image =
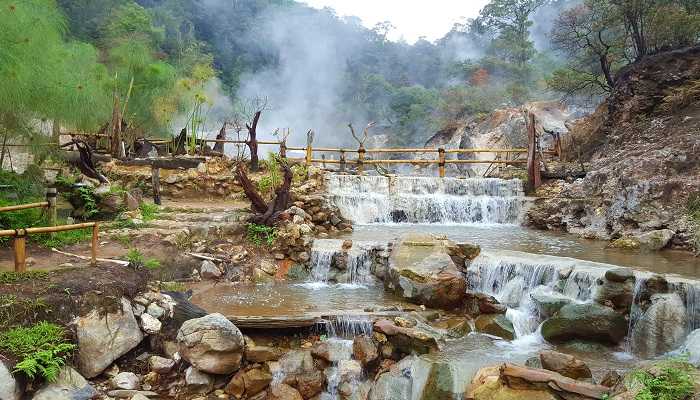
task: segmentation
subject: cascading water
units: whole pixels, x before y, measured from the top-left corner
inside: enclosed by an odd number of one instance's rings
[[[357,224],[390,223],[472,224],[513,224],[518,222],[523,200],[523,192],[521,180],[507,180],[488,178],[482,179],[476,178],[464,179],[450,178],[329,175],[327,179],[328,191],[334,204],[339,208],[343,216]]]
[[[311,277],[311,282],[326,284],[333,281],[353,285],[364,285],[372,283],[371,270],[374,260],[373,255],[375,251],[386,246],[386,244],[372,241],[353,241],[351,248],[343,249],[344,240],[331,239],[316,239],[313,244],[310,257]]]

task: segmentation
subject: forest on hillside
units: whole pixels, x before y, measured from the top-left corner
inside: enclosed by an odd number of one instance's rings
[[[11,136],[35,136],[41,125],[90,132],[104,131],[116,114],[122,114],[126,138],[173,135],[184,128],[201,133],[248,110],[251,99],[264,99],[267,110],[263,125],[269,132],[276,128],[292,128],[300,138],[306,129],[315,129],[322,139],[344,130],[347,123],[377,122],[377,131],[387,132],[394,144],[420,144],[447,123],[485,113],[502,106],[516,106],[532,100],[564,99],[577,104],[594,105],[612,89],[616,74],[626,66],[654,53],[696,44],[700,38],[700,3],[694,0],[491,0],[476,17],[455,25],[446,36],[434,42],[421,39],[412,44],[387,40],[392,24],[387,21],[367,30],[357,18],[338,17],[332,9],[317,10],[292,0],[0,0],[0,74],[3,78],[3,89],[0,93],[0,133]]]

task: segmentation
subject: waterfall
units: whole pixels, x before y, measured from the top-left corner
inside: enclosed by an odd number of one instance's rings
[[[310,256],[311,282],[327,284],[333,282],[343,283],[353,285],[364,285],[372,282],[371,270],[374,260],[375,251],[386,248],[387,244],[373,241],[353,241],[350,249],[343,249],[344,240],[330,239],[316,239],[313,244]]]
[[[396,177],[341,175],[334,174],[327,177],[327,185],[331,200],[340,210],[343,216],[357,224],[390,223],[475,224],[513,224],[518,222],[523,198],[522,182],[518,179],[508,180],[489,178],[472,178],[468,179],[417,177]]]
[[[597,279],[602,276],[605,270],[590,263],[568,258],[545,256],[509,251],[486,251],[473,261],[469,268],[467,280],[472,290],[492,295],[500,302],[508,307],[506,317],[513,325],[517,341],[535,335],[535,339],[531,338],[522,341],[528,344],[541,341],[539,337],[538,328],[542,321],[531,294],[536,290],[567,297],[574,301],[588,301],[592,299]]]

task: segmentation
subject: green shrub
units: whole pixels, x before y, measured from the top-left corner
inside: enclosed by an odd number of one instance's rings
[[[84,218],[91,218],[99,214],[99,209],[98,209],[96,196],[94,190],[94,188],[86,186],[82,186],[77,189],[78,196],[79,195],[83,202],[84,208]]]
[[[11,284],[34,280],[44,280],[49,276],[47,271],[34,270],[34,271],[19,272],[9,271],[0,271],[0,284]]]
[[[29,236],[29,238],[46,248],[60,248],[71,245],[90,240],[92,237],[92,233],[91,228],[84,228],[86,229],[81,229],[57,232],[52,234],[42,234]]]
[[[153,270],[161,268],[161,264],[159,260],[155,259],[149,259],[144,262],[144,266],[148,269]]]
[[[158,217],[159,211],[159,206],[155,204],[147,203],[144,202],[140,204],[139,208],[141,213],[142,219],[145,222],[153,221]]]
[[[683,361],[671,360],[658,365],[660,373],[654,375],[647,371],[643,370],[634,371],[630,376],[630,385],[639,385],[641,390],[635,395],[635,400],[680,400],[688,398],[693,394],[694,390],[693,381],[689,372],[691,368],[689,364]]]
[[[185,292],[187,289],[184,283],[178,282],[173,282],[161,282],[159,286],[161,291],[181,292]]]
[[[257,185],[260,192],[267,195],[272,194],[276,188],[280,186],[282,182],[282,178],[278,156],[273,153],[269,153],[267,159],[261,161],[262,167],[268,173],[259,180]]]
[[[247,227],[247,237],[250,242],[254,244],[259,246],[265,244],[272,247],[277,236],[277,228],[251,223]]]
[[[0,350],[11,354],[19,359],[14,371],[22,373],[32,380],[38,377],[43,378],[50,382],[56,380],[61,368],[65,363],[67,357],[77,347],[66,340],[64,328],[47,322],[40,322],[30,327],[19,327],[0,334]]]
[[[141,252],[137,249],[136,248],[132,248],[127,252],[126,259],[132,264],[137,265],[141,265],[145,262],[145,258]]]

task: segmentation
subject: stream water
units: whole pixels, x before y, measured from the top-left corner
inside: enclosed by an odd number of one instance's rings
[[[634,298],[638,303],[640,289],[653,272],[666,274],[672,296],[677,296],[684,326],[673,328],[685,335],[700,326],[700,259],[686,253],[667,251],[652,253],[607,249],[605,243],[580,239],[569,235],[529,230],[518,225],[525,201],[519,180],[431,178],[330,175],[327,182],[330,200],[336,204],[344,216],[355,223],[355,231],[340,239],[317,239],[311,253],[309,282],[296,284],[240,285],[220,285],[197,289],[193,301],[209,310],[231,315],[297,315],[301,313],[353,312],[406,307],[405,303],[386,292],[372,275],[373,263],[388,244],[407,232],[422,232],[443,235],[455,241],[482,245],[482,254],[470,265],[467,278],[471,289],[490,294],[509,307],[505,317],[513,324],[516,340],[509,341],[475,333],[456,340],[448,340],[441,351],[420,357],[423,362],[449,369],[462,382],[468,382],[479,368],[505,361],[521,362],[552,346],[544,341],[539,331],[542,319],[531,297],[537,293],[563,297],[567,301],[579,303],[592,302],[597,283],[607,270],[625,266],[633,268],[636,279]],[[557,348],[587,361],[595,375],[610,368],[622,370],[640,360],[630,338],[617,348]],[[367,319],[350,317],[327,323],[324,329],[340,352],[352,344],[347,338],[372,329]],[[327,370],[328,389],[323,398],[334,399],[340,362],[351,361],[348,353]],[[630,335],[648,335],[648,331],[636,329],[640,320],[646,318],[635,302],[629,320]],[[352,239],[350,251],[342,251],[343,239]],[[461,393],[465,388],[454,387],[455,393]]]

